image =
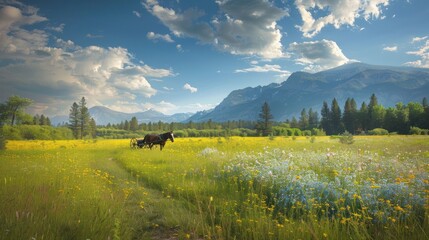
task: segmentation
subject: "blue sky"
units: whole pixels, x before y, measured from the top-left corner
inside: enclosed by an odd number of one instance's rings
[[[135,112],[153,109],[169,115],[181,112],[194,112],[215,107],[233,90],[284,81],[294,71],[315,72],[332,68],[354,61],[380,65],[429,67],[429,1],[425,0],[269,0],[161,0],[121,1],[117,0],[75,1],[26,1],[0,0],[0,99],[3,103],[11,94],[34,99],[30,112],[51,116],[68,114],[71,104],[85,95],[90,107],[98,105],[125,112]]]

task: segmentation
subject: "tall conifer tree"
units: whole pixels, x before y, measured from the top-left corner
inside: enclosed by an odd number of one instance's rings
[[[263,136],[267,136],[272,133],[272,122],[273,116],[272,116],[270,108],[267,102],[264,102],[261,111],[259,115],[260,119],[258,122],[257,127],[258,132],[262,133]]]
[[[341,120],[341,110],[335,97],[332,102],[331,109],[331,119],[332,133],[330,134],[338,134],[342,132],[343,128]]]
[[[81,120],[79,106],[76,102],[74,102],[71,107],[69,115],[69,127],[72,131],[73,135],[76,139],[80,137],[81,136],[80,131],[81,128],[79,127],[81,126],[80,122]]]
[[[80,102],[79,101],[80,120],[80,138],[83,139],[83,137],[89,134],[90,132],[90,124],[89,126],[90,118],[91,118],[90,115],[88,108],[86,106],[86,101],[84,97],[83,96]]]

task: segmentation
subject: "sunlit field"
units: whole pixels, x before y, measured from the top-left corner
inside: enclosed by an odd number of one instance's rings
[[[253,138],[249,137],[215,138],[176,138],[174,143],[168,142],[163,150],[131,149],[127,140],[53,141],[8,141],[7,150],[0,152],[0,239],[429,239],[429,137],[424,136],[355,137],[353,145],[341,144],[338,139],[327,137],[306,138],[300,137]]]

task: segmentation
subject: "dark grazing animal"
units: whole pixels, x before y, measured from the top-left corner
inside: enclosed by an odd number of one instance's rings
[[[165,145],[167,140],[170,139],[172,143],[173,141],[174,143],[174,136],[173,131],[171,131],[159,135],[155,134],[147,134],[144,138],[144,145],[148,145],[151,150],[154,145],[160,145],[160,150],[162,150]]]

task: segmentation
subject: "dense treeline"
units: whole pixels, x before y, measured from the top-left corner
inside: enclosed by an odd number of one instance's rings
[[[294,117],[283,122],[275,122],[271,121],[272,117],[268,103],[263,104],[260,114],[260,119],[257,121],[231,121],[220,123],[214,122],[210,120],[205,122],[172,123],[156,122],[142,123],[140,125],[134,116],[130,121],[125,121],[118,124],[111,124],[97,128],[97,136],[110,138],[135,137],[150,132],[160,132],[174,130],[176,136],[188,137],[247,136],[265,136],[269,135],[276,136],[326,135],[333,135],[340,134],[346,131],[355,134],[372,134],[376,135],[387,134],[428,134],[429,124],[429,110],[427,98],[423,98],[422,103],[411,102],[406,105],[402,103],[398,103],[393,107],[386,108],[378,103],[377,97],[373,94],[370,98],[369,104],[363,101],[358,110],[356,101],[352,98],[347,98],[342,111],[338,102],[334,97],[330,105],[324,100],[320,114],[311,108],[309,110],[303,109],[298,119]]]
[[[66,126],[52,127],[49,117],[42,115],[32,116],[24,112],[25,107],[29,106],[32,100],[13,96],[5,103],[0,104],[0,139],[50,139],[121,138],[142,137],[148,133],[159,133],[173,130],[176,137],[217,137],[240,136],[288,136],[333,135],[340,134],[346,131],[353,134],[428,134],[429,124],[429,106],[428,101],[425,97],[421,103],[411,102],[407,104],[398,103],[393,107],[386,108],[378,103],[377,97],[373,94],[370,98],[368,104],[365,102],[361,103],[359,109],[356,101],[352,98],[347,99],[342,110],[335,97],[330,105],[324,100],[320,114],[312,109],[303,109],[298,119],[294,117],[283,122],[273,122],[269,105],[265,101],[258,118],[253,121],[229,121],[220,123],[211,121],[202,122],[172,123],[159,122],[139,123],[136,117],[117,124],[108,124],[104,126],[97,126],[94,120],[89,114],[84,96],[79,103],[73,103],[70,109],[69,122]]]
[[[341,133],[345,131],[355,134],[359,134],[383,132],[406,134],[426,133],[429,126],[429,108],[427,99],[423,98],[422,103],[411,102],[406,105],[402,103],[397,103],[395,107],[390,107],[386,108],[379,104],[374,93],[370,98],[370,104],[362,103],[358,110],[357,105],[353,98],[348,98],[345,103],[343,113],[341,110],[336,99],[333,99],[330,108],[325,100],[321,112],[321,120],[320,127],[325,130],[328,135],[332,135]]]

